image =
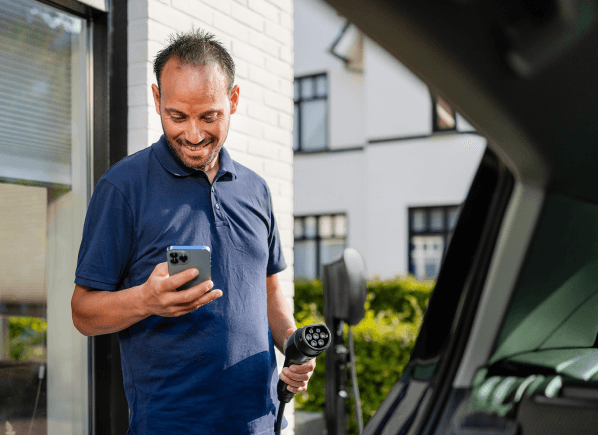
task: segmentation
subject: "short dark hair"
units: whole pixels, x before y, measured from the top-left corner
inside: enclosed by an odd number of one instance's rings
[[[174,57],[178,58],[180,62],[188,64],[206,66],[204,65],[214,64],[220,67],[228,79],[228,88],[230,93],[234,85],[235,67],[234,61],[228,52],[213,34],[199,30],[193,30],[188,32],[171,35],[169,45],[157,53],[154,62],[154,71],[158,84],[158,89],[160,89],[160,80],[162,71],[165,65],[170,58]]]

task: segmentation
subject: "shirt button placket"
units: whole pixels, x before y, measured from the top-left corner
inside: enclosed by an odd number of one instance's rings
[[[217,196],[215,190],[215,188],[212,184],[211,189],[211,193],[212,203],[214,207],[214,214],[215,218],[217,221],[221,221],[222,217],[220,211],[220,205],[218,202]]]

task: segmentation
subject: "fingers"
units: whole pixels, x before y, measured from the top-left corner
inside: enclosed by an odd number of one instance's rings
[[[217,289],[206,292],[198,299],[193,301],[195,304],[194,310],[200,308],[209,303],[222,296],[223,294],[222,290]]]
[[[149,313],[167,317],[176,317],[186,314],[203,306],[222,296],[222,290],[213,290],[214,284],[210,279],[185,290],[177,291],[178,288],[198,276],[199,272],[195,267],[170,276],[168,272],[168,264],[165,262],[157,265],[148,280],[144,285],[145,304]]]
[[[199,275],[199,272],[197,268],[191,268],[170,276],[168,280],[170,285],[175,290],[184,284],[190,281]]]
[[[312,375],[315,368],[315,358],[302,365],[292,365],[283,369],[279,377],[284,382],[287,384],[287,389],[293,393],[297,393],[306,391],[308,382]]]

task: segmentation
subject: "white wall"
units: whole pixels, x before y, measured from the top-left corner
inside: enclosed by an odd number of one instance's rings
[[[408,272],[408,207],[460,204],[464,201],[485,148],[486,140],[478,135],[456,135],[406,141],[367,147],[367,169],[368,190],[366,210],[368,224],[366,258],[370,259],[369,273],[387,277]]]
[[[432,101],[428,87],[403,65],[372,41],[366,39],[365,50],[365,106],[363,110],[366,121],[366,134],[368,139],[390,138],[427,135],[432,134]]]
[[[150,86],[155,82],[152,63],[156,53],[166,45],[168,36],[175,33],[199,28],[212,32],[230,52],[236,64],[236,83],[240,88],[240,100],[238,110],[231,118],[231,129],[225,145],[234,159],[254,170],[266,179],[272,192],[274,207],[282,240],[283,249],[289,268],[280,274],[283,290],[291,307],[293,292],[293,193],[292,184],[293,168],[292,135],[293,117],[293,0],[128,0],[129,122],[128,151],[132,153],[150,145],[157,140],[162,133],[159,116],[155,112]],[[287,434],[293,433],[293,406],[284,413],[290,424]]]
[[[341,31],[345,23],[345,19],[339,16],[334,9],[325,3],[317,0],[295,1],[294,27],[295,51],[295,77],[324,72],[328,73],[329,87],[329,148],[334,149],[346,147],[352,147],[362,144],[365,140],[365,120],[362,112],[365,99],[363,74],[347,71],[343,62],[329,53],[329,49]]]
[[[422,139],[416,139],[368,146],[365,150],[311,155],[295,155],[295,173],[301,175],[295,177],[295,215],[302,215],[338,212],[347,212],[349,223],[347,245],[358,250],[365,259],[368,275],[389,278],[397,274],[404,275],[408,272],[408,207],[459,204],[464,200],[485,148],[486,139],[474,134],[454,134]]]

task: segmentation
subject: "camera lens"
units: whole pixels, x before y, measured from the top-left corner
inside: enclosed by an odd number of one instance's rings
[[[179,258],[181,262],[186,263],[188,259],[187,255],[183,254],[179,257]]]
[[[176,258],[171,258],[170,262],[173,264],[176,264],[180,261]]]
[[[175,252],[171,252],[170,255],[171,258],[177,258],[178,254]]]

